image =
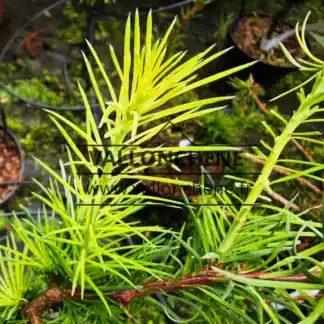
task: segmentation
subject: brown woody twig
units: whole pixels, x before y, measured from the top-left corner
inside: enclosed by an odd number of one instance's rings
[[[322,194],[322,190],[309,181],[301,177],[297,177],[296,180],[297,181],[302,185],[306,186],[318,194]],[[259,164],[264,165],[265,163],[265,161],[259,158],[258,158],[246,153],[241,154],[242,157],[250,161],[255,164]],[[284,169],[277,166],[272,169],[279,173],[283,175],[288,176],[292,174],[292,173]]]
[[[267,113],[267,105],[260,100],[258,96],[258,92],[254,89],[258,89],[258,88],[255,84],[252,76],[250,76],[250,79],[248,83],[249,91],[253,99],[259,108],[263,113]],[[306,159],[312,162],[314,162],[314,160],[310,153],[295,139],[293,137],[292,140],[293,143],[297,148],[304,156]]]
[[[184,14],[181,16],[176,30],[174,30],[168,41],[169,46],[172,44],[176,35],[180,35],[182,30],[183,30],[187,23],[194,17],[197,12],[203,9],[205,5],[206,5],[205,0],[198,0],[192,7],[192,8],[188,10],[186,14]]]
[[[171,292],[187,288],[191,288],[199,286],[214,285],[218,280],[220,281],[227,278],[213,270],[209,267],[207,267],[199,273],[186,275],[176,281],[168,280],[160,280],[143,283],[140,290],[135,290],[133,289],[121,291],[113,295],[111,298],[122,305],[127,305],[131,303],[134,298],[142,298],[146,296],[157,294],[164,292]],[[28,304],[25,309],[25,314],[30,321],[31,324],[43,324],[39,314],[46,308],[55,306],[61,303],[65,300],[81,300],[81,289],[76,289],[75,294],[71,297],[71,288],[63,289],[55,287],[50,287],[42,294]],[[229,273],[240,275],[245,278],[256,279],[263,279],[271,281],[300,282],[310,282],[310,279],[306,276],[302,274],[286,277],[278,277],[266,279],[264,277],[270,273],[260,271],[248,273],[241,273],[237,271],[232,271]],[[315,276],[320,274],[320,271],[311,273]],[[221,264],[218,264],[219,268],[223,268]]]
[[[271,190],[265,188],[266,193],[273,199],[281,203],[285,206],[289,206],[293,209],[297,211],[300,211],[300,207],[297,205],[291,202],[279,194]]]
[[[149,295],[158,294],[162,292],[171,292],[190,287],[212,285],[216,283],[216,280],[226,279],[224,276],[210,269],[208,269],[198,274],[185,276],[178,280],[173,282],[169,280],[160,280],[146,283],[142,284],[142,290],[125,290],[118,293],[113,296],[114,300],[124,305],[128,305],[135,298],[142,298]],[[270,278],[265,280],[273,281],[306,282],[310,282],[310,280],[307,276],[303,275],[294,275],[296,276]],[[232,270],[231,274],[238,274],[245,278],[256,279],[261,279],[269,273],[260,271],[258,272],[245,273],[241,274]],[[314,272],[313,275],[318,275],[319,273]]]
[[[74,295],[71,297],[71,289],[62,289],[55,287],[50,287],[41,295],[28,304],[25,310],[25,314],[29,319],[31,324],[43,324],[41,319],[38,314],[45,309],[60,304],[65,300],[80,299],[81,297],[81,291],[78,289],[76,290]]]

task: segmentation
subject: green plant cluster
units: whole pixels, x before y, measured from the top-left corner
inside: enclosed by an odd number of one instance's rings
[[[10,131],[18,137],[25,153],[28,157],[37,156],[47,159],[47,163],[51,163],[51,156],[59,152],[58,147],[52,144],[61,138],[60,132],[56,129],[50,126],[49,120],[41,110],[30,107],[24,103],[17,106],[17,98],[1,89],[0,96],[6,115],[7,124]],[[14,83],[8,85],[8,88],[21,97],[28,100],[59,107],[63,105],[78,105],[77,97],[67,100],[65,90],[62,86],[58,77],[46,75],[43,79],[34,78],[23,80],[18,80]],[[61,113],[71,120],[82,124],[82,112],[78,115],[72,113],[67,110]],[[17,107],[17,109],[12,108]]]
[[[69,0],[63,11],[63,14],[66,18],[69,24],[59,29],[58,34],[60,38],[72,44],[84,44],[84,37],[85,33],[88,28],[88,23],[87,12],[82,12],[80,13],[76,12],[71,2]],[[96,24],[95,37],[96,41],[102,42],[104,43],[112,39],[119,41],[122,41],[123,35],[120,31],[120,27],[121,22],[117,19],[112,16],[104,20],[97,20]],[[115,3],[115,1],[109,1],[109,3]]]
[[[45,104],[54,105],[61,105],[64,103],[64,99],[55,92],[49,89],[44,83],[44,82],[37,78],[32,78],[27,80],[21,80],[15,81],[16,85],[10,87],[16,94],[24,98],[31,100],[37,101]],[[4,91],[1,96],[6,98],[11,99],[11,97],[8,93],[6,96]]]
[[[29,323],[112,323],[141,322],[147,313],[151,318],[149,323],[159,323],[164,321],[202,323],[265,323],[310,324],[323,320],[324,297],[320,294],[313,298],[306,292],[324,290],[323,272],[323,221],[309,219],[309,209],[298,211],[291,208],[293,198],[283,207],[275,205],[269,198],[282,183],[292,183],[301,177],[314,181],[324,182],[317,174],[324,168],[320,160],[306,161],[298,156],[286,158],[284,153],[294,138],[323,147],[319,132],[302,131],[301,125],[324,121],[319,116],[324,110],[321,106],[324,100],[324,63],[308,53],[304,40],[305,24],[299,40],[301,46],[308,56],[301,69],[311,69],[313,76],[308,81],[312,86],[308,93],[300,86],[297,93],[299,103],[291,118],[287,118],[274,109],[269,109],[270,119],[260,122],[268,136],[260,142],[260,146],[247,151],[235,146],[215,145],[187,147],[160,147],[148,148],[144,145],[166,128],[221,111],[232,98],[228,96],[189,100],[173,105],[171,100],[251,66],[254,62],[218,73],[210,77],[198,79],[196,74],[203,66],[227,53],[228,49],[214,54],[212,47],[186,60],[184,52],[167,54],[167,41],[176,20],[171,25],[160,40],[152,42],[153,27],[152,14],[147,16],[145,38],[141,39],[140,19],[136,12],[132,29],[130,16],[126,23],[124,38],[124,53],[121,63],[112,46],[109,51],[119,79],[119,86],[114,86],[94,47],[88,43],[93,60],[106,86],[106,92],[101,91],[100,84],[88,57],[84,55],[85,64],[102,113],[99,125],[95,123],[89,100],[81,84],[79,88],[85,107],[86,124],[82,125],[57,112],[48,111],[49,116],[67,143],[66,156],[59,161],[59,171],[39,159],[35,160],[52,177],[49,186],[37,182],[41,191],[33,194],[43,205],[35,219],[27,208],[20,206],[27,216],[19,218],[13,212],[12,230],[5,245],[0,245],[0,323],[17,324]],[[228,189],[208,195],[204,190],[207,185],[202,178],[200,185],[202,191],[199,206],[191,204],[185,195],[182,202],[134,191],[139,183],[146,180],[181,186],[192,186],[192,182],[144,173],[148,166],[128,163],[132,152],[139,163],[142,153],[172,152],[185,155],[191,150],[197,152],[226,151],[230,150],[263,162],[260,174],[252,180],[243,175],[227,177],[235,182],[239,180],[248,186],[249,190],[245,197],[238,196],[234,190]],[[185,209],[190,219],[190,232],[186,232],[188,224],[183,224],[180,230],[142,224],[132,218],[137,212],[153,205]],[[72,135],[73,131],[89,145],[82,151]],[[291,171],[289,175],[272,176],[276,167]],[[302,303],[290,295],[291,290],[301,293]],[[121,155],[126,163],[117,166],[112,161]],[[248,112],[240,107],[236,112],[245,119]],[[86,170],[90,177],[86,180],[79,170]],[[305,240],[313,243],[299,251]],[[275,127],[269,122],[276,120],[280,126]],[[274,304],[279,304],[286,310],[280,311]],[[93,157],[96,153],[103,158],[99,161]],[[164,298],[164,302],[155,297],[158,293]],[[112,190],[102,191],[103,186],[108,186]],[[162,122],[166,117],[170,120],[169,124]],[[18,248],[17,241],[23,244]]]
[[[87,23],[86,14],[84,13],[79,13],[75,11],[73,6],[71,2],[69,0],[63,11],[63,15],[66,17],[69,22],[69,26],[64,26],[62,29],[58,30],[58,36],[73,43],[82,43],[84,40],[84,31],[86,27],[87,29]]]

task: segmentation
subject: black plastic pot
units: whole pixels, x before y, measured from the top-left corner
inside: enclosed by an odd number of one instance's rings
[[[247,80],[250,74],[253,74],[254,80],[260,84],[265,88],[271,86],[277,82],[283,77],[288,74],[299,69],[292,65],[290,66],[280,66],[260,61],[249,68],[236,73],[230,77],[237,77],[243,80]],[[228,29],[226,41],[226,48],[233,47],[232,50],[227,53],[223,56],[223,60],[221,65],[223,70],[232,68],[244,64],[257,60],[250,56],[238,47],[233,37],[233,34],[242,18],[256,16],[252,14],[246,14],[246,15],[236,18],[234,22],[233,22]],[[222,90],[222,92],[226,92],[231,89],[230,87],[226,86]],[[262,14],[258,14],[259,17],[271,17],[266,15]],[[295,27],[291,24],[292,29]],[[216,82],[217,86],[220,84]]]
[[[264,62],[258,62],[248,70],[246,74],[248,78],[248,73],[252,73],[252,74],[257,82],[264,86],[272,85],[273,84],[289,73],[297,70],[298,68],[292,65],[290,66],[280,66],[271,64]],[[233,50],[233,54],[237,58],[237,62],[241,64],[247,63],[256,60],[249,56],[238,47],[233,38],[233,34],[237,26],[241,19],[241,17],[236,19],[229,29],[227,42],[228,46],[234,46]],[[259,14],[260,17],[270,17],[268,16]],[[294,25],[286,24],[290,25],[292,29],[294,29]],[[251,14],[247,15],[248,17],[254,16]]]
[[[20,144],[14,135],[13,135],[4,127],[0,126],[0,130],[2,130],[5,134],[5,138],[9,139],[15,143],[16,147],[15,147],[19,153],[20,167],[19,179],[13,180],[17,184],[13,185],[12,189],[6,197],[1,200],[1,197],[0,200],[0,207],[3,206],[8,203],[11,198],[13,198],[17,191],[20,185],[20,181],[22,180],[24,171],[24,158],[22,149]]]

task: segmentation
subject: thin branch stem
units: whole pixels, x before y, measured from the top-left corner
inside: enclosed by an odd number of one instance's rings
[[[273,199],[281,203],[285,206],[289,206],[293,209],[297,211],[299,211],[301,210],[299,206],[291,202],[276,192],[273,191],[269,189],[265,188],[266,193]]]
[[[302,154],[306,157],[305,158],[312,162],[314,162],[314,160],[310,153],[294,138],[292,138],[292,141],[299,151],[303,153]]]
[[[74,295],[71,297],[71,289],[62,289],[55,287],[49,287],[45,292],[28,304],[25,310],[25,314],[29,319],[31,324],[42,324],[42,321],[38,314],[45,309],[62,303],[64,300],[79,299],[81,298],[81,290],[79,289],[76,290]]]
[[[114,300],[124,305],[130,304],[134,298],[141,298],[163,292],[173,292],[182,289],[200,286],[212,285],[227,278],[222,275],[210,269],[207,269],[195,275],[190,275],[184,276],[178,280],[173,282],[169,280],[158,280],[142,284],[142,290],[125,290],[118,293],[113,296]],[[277,277],[265,279],[271,281],[294,282],[310,282],[310,278],[302,274],[288,277]],[[261,279],[270,273],[260,271],[248,273],[239,273],[236,271],[232,271],[231,274],[238,274],[245,278],[254,279]],[[320,273],[314,273],[312,274],[317,275]]]
[[[185,27],[188,23],[196,14],[198,12],[204,8],[206,4],[205,1],[206,0],[199,0],[195,2],[195,3],[190,10],[189,8],[188,11],[184,14],[181,15],[180,20],[178,24],[178,28],[175,30],[173,32],[170,37],[168,41],[169,46],[171,46],[173,43],[176,36],[181,34]]]
[[[219,247],[218,251],[217,251],[221,261],[223,256],[228,255],[228,254],[232,248],[236,238],[241,229],[245,224],[247,218],[252,208],[256,201],[262,193],[269,185],[269,178],[279,159],[282,152],[291,138],[291,136],[304,119],[307,114],[309,114],[312,103],[311,100],[313,96],[309,96],[300,106],[296,113],[293,115],[280,135],[275,137],[273,150],[271,152],[264,165],[261,173],[254,184],[248,196],[245,201],[244,206],[241,207],[224,239]]]
[[[322,190],[316,186],[311,182],[301,177],[298,177],[294,179],[300,183],[300,184],[309,188],[318,194],[322,194]],[[265,163],[265,161],[261,159],[247,153],[243,153],[242,155],[241,153],[242,158],[246,159],[250,161],[255,164],[264,165]],[[292,173],[284,169],[277,166],[276,166],[272,169],[275,171],[283,175],[288,176],[292,174]]]
[[[249,91],[252,97],[252,98],[262,112],[266,114],[267,113],[268,113],[267,109],[267,105],[259,99],[258,94],[257,96],[256,90],[255,92],[253,86],[253,82],[254,81],[250,82],[252,85],[249,86]],[[298,150],[303,154],[306,159],[312,162],[314,162],[314,160],[310,153],[295,139],[293,137],[291,140]]]
[[[228,278],[208,267],[197,274],[188,274],[175,281],[169,280],[159,280],[143,283],[140,290],[133,289],[120,291],[112,296],[113,300],[123,305],[127,305],[131,303],[134,298],[141,298],[152,295],[168,292],[172,292],[187,288],[191,288],[209,285],[214,285],[218,282],[222,282],[229,279]],[[45,309],[60,304],[66,300],[81,300],[81,290],[77,288],[73,296],[71,296],[71,288],[66,288],[50,287],[43,293],[28,304],[25,309],[25,314],[31,324],[43,324],[39,314]],[[312,281],[308,277],[303,274],[285,277],[276,277],[265,279],[263,278],[270,273],[261,271],[246,273],[235,271],[230,271],[231,274],[241,275],[242,277],[252,279],[260,279],[272,281],[291,282],[298,282],[307,283]],[[318,271],[311,274],[317,276],[321,273]],[[93,295],[89,297],[93,300]]]

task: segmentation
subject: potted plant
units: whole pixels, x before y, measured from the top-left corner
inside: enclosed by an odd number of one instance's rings
[[[9,201],[9,199],[13,197],[19,186],[19,182],[22,180],[23,172],[23,155],[21,147],[19,143],[15,137],[8,131],[4,117],[4,113],[1,107],[0,109],[0,114],[3,118],[3,126],[0,127],[0,206],[3,205]]]
[[[235,46],[231,55],[233,66],[242,62],[250,62],[256,60],[260,61],[244,74],[242,73],[239,77],[243,79],[247,79],[249,73],[251,72],[256,81],[264,86],[268,86],[273,84],[282,77],[291,72],[297,69],[286,57],[280,48],[273,48],[268,51],[261,50],[261,41],[267,37],[272,38],[289,30],[294,29],[293,25],[286,23],[278,23],[273,27],[273,17],[261,14],[248,14],[237,18],[229,28],[227,38],[227,46]],[[287,49],[294,58],[298,59],[306,57],[294,35],[284,42]],[[272,31],[269,36],[270,27]]]
[[[251,73],[256,81],[266,89],[278,81],[284,76],[298,69],[295,65],[291,63],[278,45],[268,49],[263,44],[270,39],[272,40],[279,35],[290,34],[290,37],[283,38],[283,43],[290,54],[297,59],[305,58],[306,54],[302,50],[294,32],[294,26],[288,23],[284,22],[284,18],[290,8],[291,4],[290,1],[278,14],[271,16],[260,13],[245,13],[243,8],[239,16],[231,23],[226,28],[226,35],[223,40],[225,48],[233,47],[228,54],[221,62],[221,69],[228,69],[237,65],[258,60],[257,63],[246,70],[236,74],[239,79],[247,79]],[[217,82],[213,86],[219,94],[225,94],[234,90],[228,83],[226,84],[222,83],[221,87]],[[306,40],[308,48],[310,46],[308,40]],[[220,67],[215,66],[215,70]]]
[[[151,44],[152,22],[150,14],[147,21],[148,31],[144,46],[140,42],[140,27],[136,16],[134,53],[130,41],[131,21],[127,21],[125,33],[125,53],[133,52],[135,57],[124,55],[124,68],[118,97],[93,47],[89,47],[105,79],[112,98],[107,104],[95,78],[91,78],[103,112],[100,124],[96,125],[87,97],[80,86],[80,91],[86,107],[86,128],[78,125],[56,112],[48,112],[67,142],[68,149],[65,161],[61,161],[61,170],[57,171],[38,160],[39,164],[53,177],[49,187],[39,184],[43,192],[34,194],[43,204],[43,218],[34,219],[29,209],[22,206],[26,216],[11,223],[12,232],[5,246],[0,245],[0,323],[21,323],[95,323],[160,322],[142,317],[143,310],[152,309],[168,322],[219,323],[320,323],[323,318],[324,299],[321,292],[324,288],[322,257],[324,250],[321,220],[310,220],[306,211],[296,213],[287,206],[283,209],[264,200],[263,191],[272,191],[278,182],[271,173],[281,164],[293,173],[288,176],[282,175],[281,182],[292,181],[301,174],[310,177],[323,166],[318,162],[305,163],[301,159],[281,160],[281,154],[293,137],[303,136],[305,140],[314,140],[314,133],[301,133],[296,129],[304,123],[314,121],[324,99],[323,61],[313,68],[316,80],[310,93],[300,91],[299,96],[301,102],[292,118],[287,119],[272,110],[273,115],[284,123],[276,133],[265,123],[265,128],[274,138],[264,145],[264,149],[248,154],[263,161],[264,166],[254,181],[250,182],[251,187],[240,207],[236,207],[239,197],[230,194],[211,197],[208,205],[203,203],[199,208],[186,206],[193,222],[183,225],[181,231],[157,226],[141,226],[129,218],[145,205],[171,201],[128,192],[89,191],[77,169],[80,164],[90,171],[90,182],[101,187],[119,185],[121,179],[148,180],[144,175],[137,175],[138,168],[131,164],[126,173],[111,174],[114,162],[110,159],[99,164],[91,158],[90,153],[97,150],[105,156],[108,146],[113,157],[117,157],[122,145],[127,156],[133,148],[138,153],[146,152],[137,146],[149,140],[163,130],[164,125],[153,126],[153,122],[168,116],[176,125],[216,110],[205,106],[231,98],[211,97],[157,111],[169,99],[237,71],[228,71],[197,81],[190,77],[212,58],[199,54],[182,63],[170,66],[161,60],[158,55],[165,52],[167,37],[160,43]],[[87,154],[82,154],[70,135],[72,128],[88,143]],[[315,245],[300,252],[296,249],[303,237],[316,239]],[[298,299],[288,294],[292,290],[307,291]],[[122,244],[133,237],[139,238],[139,244]],[[93,69],[85,57],[89,74],[93,75]],[[143,124],[151,128],[143,132],[138,128]],[[317,293],[311,299],[306,295],[310,290]],[[21,240],[24,248],[18,249],[16,240]],[[100,137],[99,130],[105,130],[104,140]],[[180,147],[172,147],[173,151],[180,152]],[[161,300],[155,297],[161,294],[165,297]],[[285,307],[285,312],[279,309],[278,305]],[[230,215],[226,214],[226,208],[230,209]],[[171,202],[173,206],[184,205]],[[164,178],[167,184],[172,179]],[[202,193],[202,202],[207,198]],[[64,193],[58,189],[63,186]]]

